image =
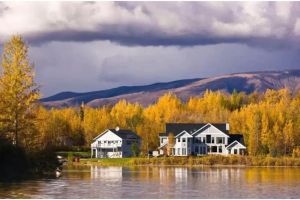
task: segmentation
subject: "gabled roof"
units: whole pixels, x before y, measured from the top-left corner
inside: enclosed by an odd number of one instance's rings
[[[190,135],[188,136],[193,137],[190,133],[184,130],[185,131],[183,131],[175,136],[175,138],[179,137],[185,134]]]
[[[245,145],[236,140],[233,141],[233,142],[226,146],[228,147],[225,148],[231,148],[237,144],[238,144],[242,145],[244,149],[246,149]]]
[[[197,133],[200,133],[204,131],[212,126],[216,128],[222,132],[229,137],[228,129],[227,131],[226,128],[226,123],[225,125],[225,130],[223,130],[224,127],[221,126],[221,124],[215,124],[207,123],[207,124],[198,130],[196,131],[192,134],[193,136]]]
[[[191,134],[207,125],[209,123],[167,123],[166,126],[166,133],[164,134],[168,135],[169,133],[173,133],[175,137],[176,136],[181,133],[181,132],[185,130],[186,131],[190,134]],[[210,124],[214,126],[218,129],[226,134],[228,134],[228,130],[226,130],[226,123],[212,123]]]
[[[121,129],[117,131],[114,129],[106,129],[106,130],[93,139],[94,140],[98,139],[100,137],[106,133],[107,131],[111,131],[112,132],[118,136],[123,139],[140,139],[140,137],[135,133],[130,130],[125,129]]]

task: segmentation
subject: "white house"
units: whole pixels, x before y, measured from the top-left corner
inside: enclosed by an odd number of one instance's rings
[[[140,137],[135,133],[130,130],[125,130],[119,129],[118,127],[115,129],[108,129],[103,132],[93,139],[93,141],[91,145],[91,157],[94,158],[116,158],[129,157],[133,155],[133,153],[131,149],[131,147],[135,142],[138,147],[140,146]]]
[[[229,124],[225,123],[215,124],[216,123],[211,124],[209,123],[205,124],[201,123],[194,124],[184,123],[166,123],[166,133],[159,133],[160,141],[159,154],[163,155],[167,154],[167,148],[170,148],[171,150],[170,154],[174,156],[202,155],[211,154],[219,154],[223,155],[234,154],[244,154],[246,149],[246,148],[243,142],[243,136],[239,134],[229,134]],[[174,144],[170,147],[168,143],[170,133],[174,135]]]

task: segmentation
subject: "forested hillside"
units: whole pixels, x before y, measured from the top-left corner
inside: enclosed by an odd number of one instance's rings
[[[230,122],[230,133],[242,133],[250,155],[266,155],[268,154],[273,156],[292,155],[293,151],[300,145],[300,93],[292,95],[288,89],[276,90],[268,90],[263,93],[255,93],[247,94],[234,92],[230,95],[219,92],[206,91],[202,97],[191,97],[185,104],[172,93],[167,93],[161,97],[157,102],[146,107],[136,104],[129,103],[124,100],[119,101],[115,106],[105,106],[98,108],[93,108],[86,106],[82,106],[78,108],[53,109],[48,110],[41,106],[37,113],[41,122],[38,127],[40,134],[44,136],[45,142],[50,142],[54,145],[62,146],[67,145],[84,145],[89,146],[93,138],[107,128],[113,128],[117,126],[134,130],[142,137],[142,148],[143,152],[147,152],[147,142],[152,150],[159,146],[158,133],[164,132],[165,122],[210,122],[214,123],[223,122]]]

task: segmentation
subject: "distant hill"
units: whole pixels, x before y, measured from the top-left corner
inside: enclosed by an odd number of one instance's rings
[[[300,70],[286,70],[284,71],[268,71],[258,72],[238,73],[206,78],[201,78],[181,80],[163,83],[157,83],[149,85],[139,86],[124,86],[111,89],[89,92],[84,93],[64,92],[39,100],[47,107],[67,107],[78,106],[83,102],[92,107],[97,107],[110,104],[112,105],[116,103],[121,99],[125,99],[129,102],[137,102],[145,106],[155,102],[160,96],[167,92],[173,92],[180,98],[185,101],[192,96],[201,96],[207,88],[214,91],[219,90],[230,94],[234,89],[238,91],[243,91],[247,93],[251,93],[255,91],[260,92],[265,92],[268,88],[277,90],[285,87],[293,91],[300,89]]]

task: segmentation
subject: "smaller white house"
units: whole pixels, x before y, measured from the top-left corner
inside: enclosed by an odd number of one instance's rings
[[[129,157],[133,156],[133,153],[131,148],[133,144],[134,145],[140,146],[140,137],[135,133],[130,130],[125,130],[119,129],[119,127],[115,128],[117,129],[108,129],[103,132],[93,139],[93,141],[91,145],[91,157],[94,158],[116,158]]]

